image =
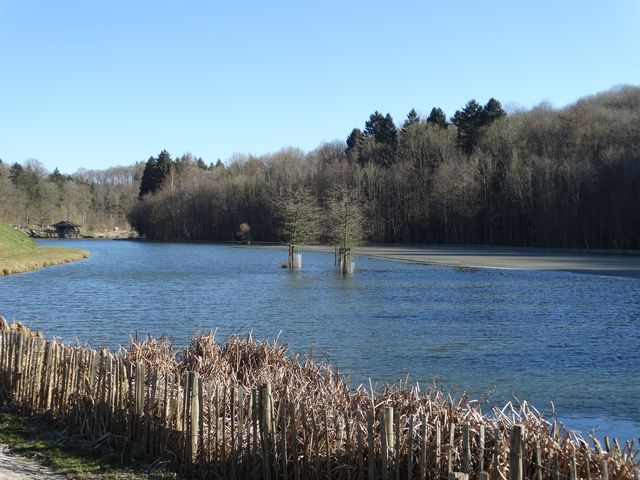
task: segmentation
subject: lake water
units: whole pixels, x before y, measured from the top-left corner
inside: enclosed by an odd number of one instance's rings
[[[311,352],[315,358],[327,359],[349,374],[353,384],[395,382],[409,375],[410,381],[429,384],[435,379],[446,391],[458,396],[467,390],[472,398],[502,405],[515,396],[548,412],[552,400],[562,421],[573,428],[626,439],[640,436],[640,280],[555,272],[448,268],[357,257],[356,274],[342,277],[337,273],[332,253],[303,253],[303,271],[291,272],[279,266],[286,261],[286,251],[199,244],[183,244],[88,240],[62,243],[87,249],[93,255],[87,260],[0,279],[0,313],[10,320],[19,319],[50,336],[112,347],[127,343],[130,334],[170,335],[179,344],[192,334],[218,328],[219,340],[232,332],[254,332],[259,339],[272,339],[277,335],[295,351]],[[61,245],[61,241],[46,241],[41,243]]]

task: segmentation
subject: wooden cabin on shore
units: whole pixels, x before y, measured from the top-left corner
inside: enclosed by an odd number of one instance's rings
[[[80,227],[81,226],[67,220],[63,220],[55,224],[51,225],[51,233],[52,233],[60,238],[66,238],[75,236],[75,238],[78,238],[80,231]]]

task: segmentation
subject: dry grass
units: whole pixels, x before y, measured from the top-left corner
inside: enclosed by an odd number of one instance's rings
[[[636,452],[631,441],[622,447],[617,442],[610,448],[603,448],[597,440],[569,431],[554,418],[547,418],[526,402],[511,402],[501,409],[495,408],[485,415],[479,404],[464,398],[455,400],[433,385],[423,390],[419,385],[384,386],[379,392],[363,386],[352,390],[339,373],[328,365],[314,362],[299,355],[290,355],[287,346],[275,341],[271,343],[256,340],[252,335],[244,337],[232,336],[221,344],[216,342],[214,333],[192,337],[186,347],[174,351],[169,343],[149,338],[141,342],[133,341],[125,354],[130,361],[142,361],[150,368],[179,374],[188,371],[198,371],[202,379],[229,391],[240,386],[250,390],[270,382],[274,398],[279,405],[294,403],[321,430],[325,418],[330,425],[350,423],[358,426],[366,439],[366,420],[369,413],[373,414],[373,429],[379,432],[382,413],[385,407],[393,407],[403,433],[398,458],[408,458],[407,430],[411,416],[414,427],[414,448],[418,445],[424,423],[429,447],[433,447],[436,428],[440,428],[444,453],[447,446],[451,427],[455,428],[458,443],[462,425],[468,425],[471,435],[471,468],[476,469],[481,453],[487,466],[491,459],[491,451],[480,453],[479,437],[481,426],[486,434],[486,449],[493,449],[494,434],[499,432],[500,454],[498,471],[505,475],[508,470],[510,433],[514,424],[524,424],[527,478],[533,478],[536,447],[540,449],[544,467],[550,469],[556,455],[560,478],[569,476],[572,457],[585,476],[587,467],[592,477],[600,475],[603,462],[607,462],[611,478],[633,478]],[[339,452],[337,433],[331,427],[327,433],[331,452]],[[453,465],[460,466],[462,453],[458,444],[453,451]],[[376,448],[381,448],[380,439],[376,439]]]
[[[446,475],[449,461],[453,470],[463,469],[462,428],[468,428],[470,433],[469,469],[475,473],[483,460],[485,469],[496,472],[500,478],[508,478],[510,437],[514,424],[524,425],[524,456],[525,478],[536,478],[536,450],[539,449],[546,479],[555,463],[560,478],[569,478],[572,461],[577,465],[577,477],[600,478],[605,463],[611,479],[633,479],[637,468],[637,451],[632,443],[601,446],[597,441],[568,431],[552,417],[547,418],[526,402],[513,402],[484,414],[479,404],[464,398],[454,400],[438,388],[404,384],[383,387],[378,391],[362,386],[352,389],[335,368],[289,352],[287,346],[280,343],[259,341],[253,336],[231,336],[223,342],[217,342],[214,333],[193,336],[184,348],[177,349],[166,339],[132,339],[128,347],[115,354],[104,351],[99,355],[106,360],[101,369],[122,363],[132,375],[140,363],[144,364],[151,403],[145,407],[150,412],[169,412],[169,424],[161,423],[158,432],[167,434],[167,449],[182,459],[188,430],[187,395],[182,383],[176,384],[166,379],[185,379],[187,372],[199,372],[203,398],[200,434],[206,436],[202,440],[201,469],[214,473],[220,468],[232,468],[239,461],[245,466],[256,465],[256,457],[240,460],[234,447],[217,447],[220,440],[234,438],[247,448],[251,444],[249,436],[258,434],[251,427],[251,403],[237,404],[236,392],[254,392],[267,383],[271,386],[274,409],[276,436],[281,439],[289,436],[295,424],[296,449],[307,473],[328,475],[332,478],[357,478],[356,471],[366,470],[369,457],[380,468],[384,442],[382,419],[387,406],[395,412],[394,427],[398,434],[391,463],[407,479],[409,467],[416,475],[421,452],[426,450],[425,473],[429,476]],[[107,438],[97,419],[101,401],[84,386],[73,398],[72,415],[58,417],[101,438]],[[88,359],[97,354],[77,345],[66,347],[66,358],[84,356]],[[0,329],[29,333],[23,326],[0,321]],[[436,434],[439,430],[441,438],[441,463],[436,462]],[[133,403],[128,403],[123,418],[131,418]],[[480,431],[485,433],[484,451],[480,442]],[[244,423],[239,419],[238,408],[244,412]],[[448,443],[453,428],[456,441]],[[494,449],[499,452],[497,463],[493,459]],[[131,389],[137,380],[130,377]],[[122,431],[131,433],[130,426]]]

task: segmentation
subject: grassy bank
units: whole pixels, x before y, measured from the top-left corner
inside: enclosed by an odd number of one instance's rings
[[[93,443],[83,443],[52,428],[45,422],[35,418],[25,418],[14,413],[0,411],[0,444],[9,445],[12,454],[35,459],[38,462],[72,479],[98,479],[103,480],[114,479],[143,480],[176,478],[176,475],[161,471],[148,473],[150,461],[131,460],[127,452],[110,450]]]
[[[42,247],[21,232],[14,229],[5,223],[0,221],[0,276],[25,272],[48,266],[58,265],[85,258],[89,256],[89,252],[80,249],[57,247]]]

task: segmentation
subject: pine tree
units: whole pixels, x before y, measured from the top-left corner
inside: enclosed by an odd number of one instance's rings
[[[144,168],[141,181],[139,193],[139,198],[142,199],[146,194],[155,192],[155,185],[154,176],[156,175],[157,167],[157,163],[156,159],[152,155],[147,161]]]
[[[365,137],[372,138],[376,141],[380,141],[380,134],[384,120],[384,116],[379,112],[375,111],[369,118],[365,123],[364,134]]]
[[[393,119],[389,113],[387,113],[383,121],[382,125],[381,138],[381,142],[392,148],[395,156],[395,150],[397,146],[397,130]]]
[[[421,120],[420,119],[415,109],[412,108],[407,115],[407,117],[404,122],[402,128],[402,132],[404,133],[410,126],[415,124],[419,122]]]
[[[173,163],[170,154],[166,150],[162,150],[157,159],[157,164],[159,169],[159,173],[160,187],[165,178],[169,176]]]
[[[363,136],[364,141],[373,141],[373,154],[367,158],[358,157],[361,164],[368,161],[372,161],[380,165],[387,167],[393,164],[395,160],[397,145],[397,132],[394,121],[389,113],[384,116],[376,110],[369,118],[365,124]]]
[[[462,111],[456,111],[451,121],[457,128],[457,145],[462,151],[469,155],[472,153],[479,140],[484,119],[483,108],[476,100],[472,99],[465,106]]]
[[[487,126],[494,121],[507,116],[507,114],[502,107],[500,102],[494,98],[490,98],[486,105],[483,108],[483,126]]]
[[[448,127],[448,123],[444,112],[441,108],[437,107],[433,107],[426,121],[427,123],[444,129]]]
[[[19,185],[21,184],[25,174],[24,169],[21,164],[15,162],[10,168],[9,173],[9,177],[14,185]]]
[[[149,193],[156,193],[163,185],[165,180],[170,174],[173,163],[169,154],[165,149],[159,154],[158,158],[152,157],[149,158],[145,166],[142,177],[139,194],[139,198],[140,198]]]
[[[347,147],[345,151],[348,161],[353,164],[358,161],[359,154],[362,143],[363,138],[363,134],[361,130],[357,128],[354,128],[347,138],[346,143]]]

